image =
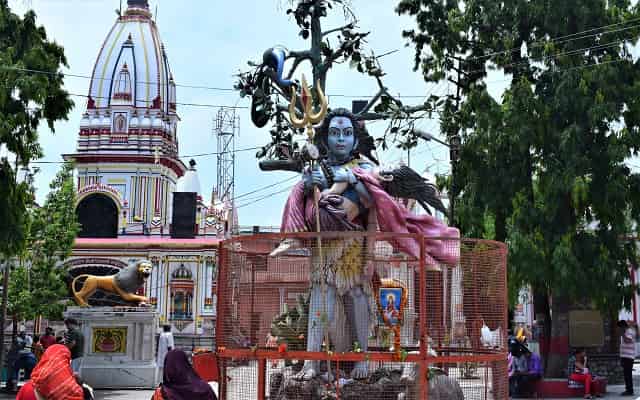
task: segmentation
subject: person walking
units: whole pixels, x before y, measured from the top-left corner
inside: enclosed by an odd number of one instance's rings
[[[78,328],[78,324],[76,320],[68,317],[64,322],[67,329],[64,335],[64,343],[69,349],[71,353],[71,366],[74,373],[78,376],[80,376],[81,367],[84,350],[84,337]]]
[[[159,339],[157,357],[157,363],[159,370],[159,376],[163,378],[163,369],[166,355],[170,351],[174,349],[174,339],[172,334],[170,325],[163,325],[163,332],[160,334]]]
[[[632,371],[633,371],[633,365],[636,354],[635,348],[636,334],[636,327],[621,319],[617,324],[620,329],[620,357],[625,383],[625,391],[620,395],[625,396],[633,396],[634,394]]]
[[[151,400],[218,400],[210,385],[199,377],[189,362],[187,355],[182,350],[171,350],[167,352],[164,362],[163,373],[163,382],[154,392]]]

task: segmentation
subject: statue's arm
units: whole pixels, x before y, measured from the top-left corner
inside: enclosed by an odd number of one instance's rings
[[[316,165],[312,168],[308,167],[304,169],[302,176],[302,181],[304,185],[305,192],[310,193],[314,187],[318,187],[321,191],[327,188],[328,184],[327,180],[322,169]]]

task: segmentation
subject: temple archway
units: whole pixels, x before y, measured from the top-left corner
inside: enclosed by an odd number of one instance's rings
[[[88,195],[80,200],[77,206],[76,211],[81,228],[78,237],[85,238],[116,238],[118,226],[118,208],[114,200],[105,194],[97,193]]]

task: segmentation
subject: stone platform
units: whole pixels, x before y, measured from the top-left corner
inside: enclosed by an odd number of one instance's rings
[[[142,307],[92,307],[88,308],[70,307],[64,313],[65,318],[75,318],[80,325],[80,330],[84,336],[84,355],[81,366],[81,376],[88,384],[97,389],[105,388],[118,389],[154,388],[158,381],[157,375],[155,334],[158,327],[158,314],[150,308]]]

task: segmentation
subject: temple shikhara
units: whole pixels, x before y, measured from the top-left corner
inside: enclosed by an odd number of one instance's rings
[[[178,124],[180,120],[176,103],[176,89],[167,54],[146,0],[129,0],[127,9],[121,13],[109,31],[97,55],[88,91],[86,110],[79,125],[76,153],[65,155],[65,159],[74,161],[77,169],[77,213],[82,227],[72,256],[66,263],[70,279],[81,274],[103,274],[115,273],[137,259],[149,259],[152,264],[152,272],[140,294],[146,296],[160,316],[161,323],[170,323],[177,336],[209,337],[213,336],[216,306],[215,279],[217,267],[216,245],[231,228],[228,223],[231,209],[212,192],[203,197],[194,160],[187,165],[179,158]],[[98,293],[96,302],[109,301],[108,295]]]

